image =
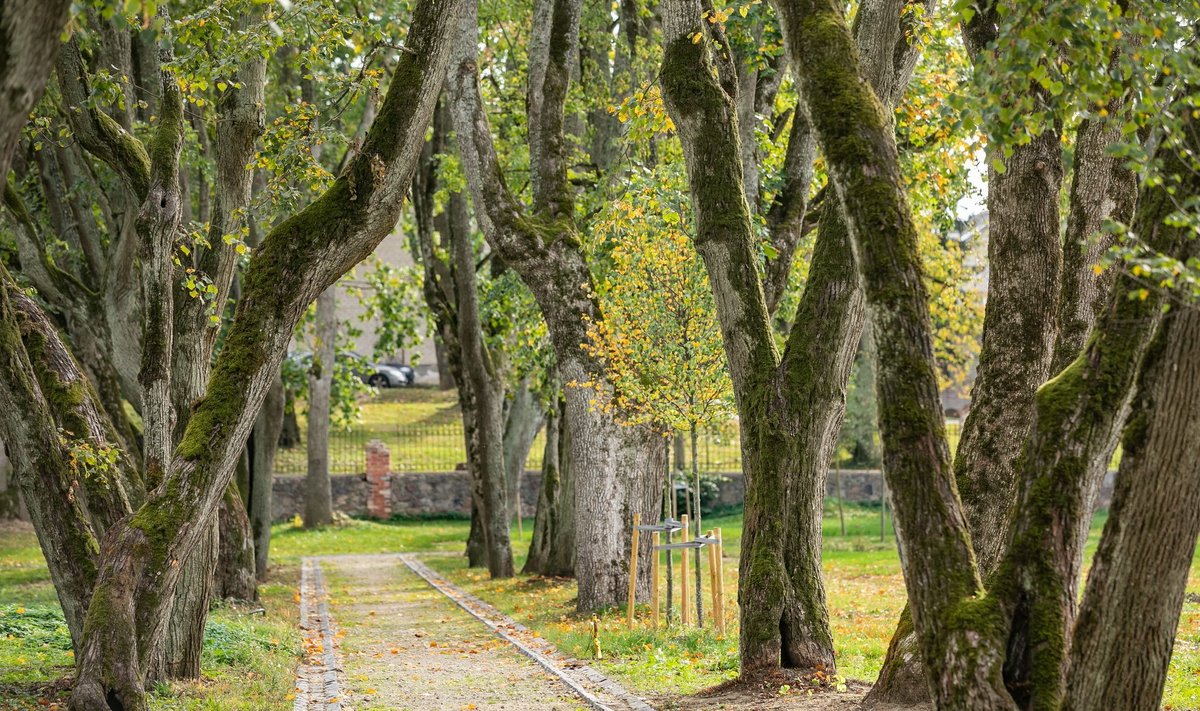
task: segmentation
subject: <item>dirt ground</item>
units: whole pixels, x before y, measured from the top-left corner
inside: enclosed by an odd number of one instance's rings
[[[863,700],[870,687],[868,683],[852,680],[846,682],[844,691],[838,691],[834,682],[813,678],[790,678],[781,675],[753,683],[734,681],[687,696],[660,695],[651,700],[656,709],[663,711],[778,711],[856,711],[861,708]],[[870,711],[930,711],[924,707],[885,704],[872,706]]]
[[[364,555],[323,559],[332,616],[339,628],[341,658],[345,674],[344,704],[356,711],[384,710],[415,711],[472,711],[479,709],[522,711],[563,711],[585,708],[565,687],[419,578],[400,562]]]

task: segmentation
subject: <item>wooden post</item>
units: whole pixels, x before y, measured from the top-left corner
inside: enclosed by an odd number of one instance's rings
[[[687,553],[687,549],[683,549],[681,557],[681,591],[682,595],[681,608],[681,624],[686,626],[691,623],[690,616],[691,606],[689,592],[689,557]],[[690,540],[689,519],[688,514],[684,514],[679,518],[682,525],[681,540],[686,543]]]
[[[628,628],[632,629],[634,625],[638,553],[640,532],[638,527],[641,520],[640,513],[633,513],[633,520],[628,596],[627,619]]]
[[[659,587],[660,569],[660,551],[656,549],[660,543],[660,533],[656,531],[652,533],[652,565],[651,569],[652,607],[652,625],[656,630],[659,625],[659,605],[660,591]]]
[[[711,602],[714,625],[720,635],[720,610],[718,606],[719,602],[718,592],[719,588],[717,579],[718,571],[716,560],[717,548],[715,540],[715,531],[711,529],[705,532],[705,536],[714,540],[714,542],[708,545],[707,553],[709,568]]]
[[[725,633],[723,559],[723,549],[722,532],[720,528],[715,528],[714,532],[716,540],[715,548],[716,572],[715,578],[716,582],[716,602],[714,606],[714,613],[716,621],[718,636],[723,637]]]

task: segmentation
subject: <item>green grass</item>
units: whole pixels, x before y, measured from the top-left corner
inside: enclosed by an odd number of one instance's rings
[[[298,563],[303,556],[318,554],[421,551],[445,553],[427,560],[444,575],[533,629],[571,655],[589,660],[592,648],[591,617],[573,613],[573,581],[519,576],[505,581],[489,581],[484,571],[466,568],[461,552],[469,528],[466,520],[407,520],[387,522],[350,521],[347,525],[307,532],[289,523],[274,526],[271,583],[262,588],[266,615],[251,615],[247,609],[222,607],[213,612],[205,652],[203,681],[155,690],[152,709],[288,709],[292,675],[298,652],[294,596]],[[849,679],[874,680],[904,599],[903,580],[890,524],[884,542],[879,539],[879,508],[847,506],[847,536],[841,536],[835,508],[826,506],[823,570],[840,674]],[[649,609],[640,608],[638,628],[626,630],[623,611],[615,608],[597,616],[604,659],[597,663],[626,685],[645,693],[688,693],[718,683],[737,673],[736,561],[740,547],[742,521],[739,513],[704,518],[704,527],[722,527],[726,547],[727,637],[718,639],[708,623],[706,629],[649,629]],[[71,672],[70,646],[34,536],[25,529],[16,533],[0,530],[0,709],[34,709],[38,698],[61,701],[65,686],[61,680]],[[1166,708],[1200,710],[1200,571],[1193,568],[1164,699]],[[1094,522],[1086,551],[1089,561],[1106,518],[1102,512]],[[531,522],[526,521],[524,539],[513,538],[520,568],[527,547]]]
[[[287,711],[300,649],[295,598],[297,567],[285,565],[273,569],[271,580],[260,587],[260,603],[246,606],[218,605],[209,617],[202,659],[202,679],[195,682],[154,686],[150,700],[153,711]],[[36,539],[29,528],[0,523],[0,710],[31,710],[65,706],[74,660],[68,631]]]

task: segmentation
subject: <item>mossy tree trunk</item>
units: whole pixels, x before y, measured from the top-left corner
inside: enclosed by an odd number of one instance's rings
[[[587,323],[601,319],[575,225],[573,189],[567,179],[567,148],[564,131],[564,106],[578,52],[579,0],[539,0],[535,6],[530,58],[528,102],[533,209],[527,212],[506,188],[478,86],[476,12],[464,20],[448,83],[458,147],[478,222],[492,249],[519,275],[532,292],[544,316],[566,390],[565,420],[570,448],[569,467],[575,489],[575,570],[578,582],[578,609],[591,610],[619,604],[627,594],[629,520],[635,512],[652,521],[659,511],[657,492],[661,466],[655,466],[665,452],[661,437],[649,437],[643,427],[622,427],[610,416],[589,406],[590,394],[576,384],[606,382],[603,365],[580,346],[587,341]],[[648,543],[643,550],[644,562],[649,563]]]
[[[13,282],[6,270],[0,270],[0,435],[14,464],[14,479],[32,519],[77,653],[83,640],[84,618],[94,585],[100,538],[133,508],[124,483],[131,478],[132,460],[121,452],[116,434],[90,382],[40,306]],[[70,465],[72,452],[81,447],[96,452],[112,448],[119,453],[114,466],[88,471]]]
[[[268,388],[276,376],[292,332],[308,304],[354,264],[366,257],[396,224],[445,72],[451,29],[456,27],[461,4],[453,0],[424,0],[415,6],[413,22],[379,115],[362,148],[330,188],[311,205],[274,228],[251,258],[239,307],[203,398],[198,402],[164,480],[135,514],[111,528],[102,546],[101,563],[88,614],[71,702],[74,709],[143,711],[146,707],[144,685],[147,656],[161,637],[178,577],[177,560],[207,532]]]
[[[972,404],[954,460],[955,474],[966,510],[977,561],[984,576],[995,570],[1008,542],[1008,527],[1018,488],[1016,462],[1032,428],[1035,392],[1051,375],[1063,369],[1082,349],[1098,312],[1107,300],[1111,277],[1096,275],[1092,269],[1111,242],[1098,232],[1107,216],[1128,221],[1137,192],[1130,174],[1106,150],[1119,135],[1119,122],[1097,118],[1084,121],[1078,129],[1064,252],[1059,211],[1063,165],[1062,137],[1060,129],[1050,125],[1028,143],[1012,146],[1001,174],[989,160],[988,195],[988,293],[979,366],[972,392]],[[915,703],[928,700],[925,674],[915,649],[911,619],[900,621],[879,676],[868,697],[869,702]],[[997,35],[996,3],[978,12],[963,29],[977,73],[996,71],[988,45]],[[1041,103],[1052,104],[1056,99],[1035,84],[1029,89]],[[1114,117],[1120,112],[1120,99],[1113,99],[1108,108]]]
[[[1158,709],[1160,704],[1200,525],[1200,396],[1200,310],[1187,306],[1169,311],[1144,366],[1131,422],[1123,440],[1123,453],[1107,525],[1089,575],[1074,634],[1063,709]]]
[[[993,578],[993,595],[1002,601],[1011,617],[1004,679],[1019,703],[1034,699],[1038,705],[1059,703],[1063,695],[1067,658],[1078,598],[1079,575],[1088,521],[1092,515],[1094,500],[1128,413],[1138,371],[1160,321],[1165,295],[1154,291],[1140,299],[1142,286],[1134,276],[1120,275],[1109,304],[1102,313],[1086,349],[1075,361],[1037,392],[1034,429],[1016,468],[1021,485],[1009,546]],[[1142,190],[1132,231],[1153,250],[1185,260],[1196,254],[1195,240],[1189,240],[1185,230],[1167,222],[1176,207],[1172,193],[1200,193],[1200,179],[1189,163],[1200,145],[1196,122],[1189,120],[1182,140],[1158,151],[1165,183]]]
[[[765,293],[782,288],[769,270],[760,288],[746,204],[736,193],[745,193],[741,169],[748,161],[745,150],[739,150],[735,115],[734,68],[717,63],[719,80],[713,77],[713,58],[694,38],[705,31],[697,2],[669,5],[663,76],[665,96],[684,145],[698,227],[697,248],[706,263],[716,299],[740,413],[747,492],[739,594],[743,675],[752,676],[780,666],[835,669],[821,573],[821,522],[827,467],[844,414],[847,382],[863,327],[864,308],[846,228],[836,197],[824,202],[808,283],[782,357],[775,352]],[[889,14],[869,3],[858,34],[864,46],[884,45],[888,51],[873,51],[878,92],[894,102],[912,72],[916,52],[902,29],[899,7]],[[807,115],[797,116],[790,151],[792,190],[807,189],[803,161],[811,163],[813,150]],[[803,208],[773,205],[780,243],[795,245],[803,222]],[[723,46],[719,32],[712,35]]]
[[[984,604],[973,600],[983,593],[951,467],[933,358],[930,319],[917,248],[917,234],[901,184],[896,148],[889,120],[864,79],[840,3],[817,0],[780,0],[776,3],[807,111],[829,166],[831,181],[841,201],[871,313],[876,345],[880,422],[884,445],[884,467],[895,506],[910,604],[928,664],[936,702],[942,707],[986,709],[1012,707],[1000,679],[998,664],[1004,647],[991,629],[980,630],[978,623],[990,624],[990,617],[970,614],[966,608]]]

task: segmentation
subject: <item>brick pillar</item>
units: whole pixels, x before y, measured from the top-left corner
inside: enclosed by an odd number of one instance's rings
[[[390,458],[390,453],[386,446],[379,440],[373,440],[366,445],[366,476],[369,487],[367,509],[369,517],[376,519],[388,519],[391,515]]]

